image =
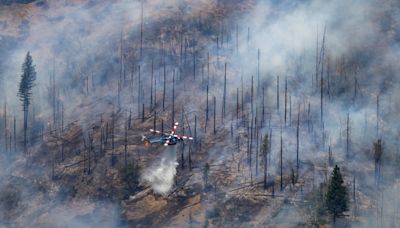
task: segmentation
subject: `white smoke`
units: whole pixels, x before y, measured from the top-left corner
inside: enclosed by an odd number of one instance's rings
[[[152,188],[155,193],[163,195],[167,195],[169,193],[173,186],[176,173],[176,168],[178,164],[176,160],[176,146],[168,146],[164,151],[162,155],[161,159],[157,160],[149,167],[144,170],[142,174],[141,180],[151,185]]]

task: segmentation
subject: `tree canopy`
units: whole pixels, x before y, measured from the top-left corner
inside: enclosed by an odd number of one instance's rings
[[[36,80],[36,74],[35,67],[33,64],[33,60],[30,54],[30,52],[28,52],[22,65],[22,69],[21,82],[20,80],[18,95],[20,99],[23,104],[23,109],[25,110],[29,107],[32,93],[32,89],[35,85],[34,81]]]
[[[339,216],[342,216],[344,212],[348,210],[348,195],[346,186],[344,186],[344,183],[339,167],[336,165],[331,175],[331,179],[329,184],[327,193],[326,198],[326,203],[328,211],[333,215],[334,219]]]

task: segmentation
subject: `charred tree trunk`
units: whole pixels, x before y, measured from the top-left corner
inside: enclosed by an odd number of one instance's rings
[[[311,119],[310,114],[310,110],[311,112],[310,107],[310,101],[308,104],[307,118],[308,128],[309,133],[311,131],[310,124],[311,120],[310,117]]]
[[[325,41],[326,27],[324,27],[324,31],[323,35],[321,51],[320,58],[321,71],[320,72],[320,92],[321,114],[321,126],[323,126],[323,77],[324,67],[325,49]]]
[[[128,136],[127,132],[128,134],[128,127],[126,123],[125,127],[124,142],[124,163],[125,173],[127,170],[127,149],[128,139],[127,134]]]
[[[105,145],[107,145],[109,133],[109,124],[107,120],[106,125],[105,136],[105,140],[104,141]]]
[[[331,93],[330,90],[331,92],[330,84],[331,86],[330,71],[330,59],[328,54],[327,59],[327,68],[326,72],[327,78],[327,88],[328,98],[330,101],[331,97]]]
[[[188,157],[189,170],[191,171],[192,170],[192,166],[191,151],[191,146],[189,146]]]
[[[91,155],[92,151],[93,139],[93,135],[89,133],[89,140],[88,155],[88,173],[90,176],[91,172]]]
[[[5,101],[4,106],[4,115],[3,113],[4,117],[4,143],[6,151],[7,151],[8,137],[7,130],[8,132],[7,123],[7,104]],[[24,150],[27,148],[25,148],[26,146],[26,138],[25,121],[25,110],[24,112]]]
[[[140,36],[140,57],[142,60],[143,56],[143,31],[144,23],[143,19],[144,21],[143,14],[143,0],[141,0],[141,21]]]
[[[208,86],[210,81],[209,77],[210,79],[210,62],[209,51],[207,54],[207,88]]]
[[[137,108],[138,113],[138,117],[140,117],[140,109],[141,93],[141,68],[139,64],[138,69],[138,96],[137,100],[138,98],[137,102],[138,110]]]
[[[238,118],[236,118],[238,122],[239,116],[239,88],[237,88],[237,95],[236,110],[236,117]]]
[[[156,121],[157,115],[156,110],[154,110],[154,114],[153,123],[153,128],[155,131],[156,127]]]
[[[180,35],[180,53],[179,64],[182,65],[183,51],[183,34],[181,30]]]
[[[103,153],[103,149],[104,137],[104,132],[102,120],[101,119],[100,130],[100,155],[104,154]]]
[[[151,79],[150,84],[151,82],[150,89],[150,110],[154,109],[153,108],[153,86],[154,70],[154,62],[152,59],[151,66]]]
[[[205,128],[205,132],[207,132],[207,128],[209,113],[209,97],[208,99],[209,95],[209,87],[207,83],[206,94],[206,113]]]
[[[196,78],[196,56],[194,50],[193,51],[193,75],[194,81]]]
[[[318,30],[317,33],[316,47],[316,51],[315,68],[315,83],[316,87],[315,90],[314,89],[313,87],[313,91],[315,91],[319,90],[318,89],[318,82],[319,66],[319,45],[318,41],[319,43]]]
[[[182,150],[181,151],[181,169],[184,169],[185,166],[184,161],[185,161],[184,158],[185,145],[183,142],[181,145]],[[185,134],[185,126],[183,123],[182,128],[182,134]],[[182,109],[182,116],[184,112],[183,109],[182,107]],[[183,121],[183,116],[182,119]]]
[[[223,48],[224,38],[224,28],[222,24],[221,26],[221,48]]]
[[[172,91],[172,126],[174,126],[175,121],[174,117],[175,119],[175,69],[173,72],[173,80],[172,85],[173,83],[172,88],[173,86]]]
[[[259,131],[257,125],[257,115],[255,118],[255,128],[256,134],[255,132],[256,140],[256,162],[255,160],[256,166],[256,178],[258,175],[258,167],[259,159],[258,161],[259,155]]]
[[[194,132],[194,141],[197,147],[197,115],[195,115],[195,119]]]
[[[214,103],[214,112],[213,110],[214,114],[214,118],[213,129],[213,133],[216,134],[216,98],[214,95],[213,99]]]
[[[379,138],[379,117],[380,119],[379,114],[379,94],[377,97],[377,107],[376,114],[377,118],[376,122],[377,120],[376,125],[376,130],[377,138]]]
[[[142,107],[142,122],[144,122],[145,118],[145,105],[143,102]]]
[[[163,75],[164,76],[163,83],[163,102],[162,100],[163,111],[165,111],[165,101],[166,85],[166,67],[164,62]]]
[[[64,160],[64,139],[63,141],[64,133],[64,106],[62,103],[61,108],[62,106],[61,117],[61,129],[60,136],[62,137],[61,144],[61,158],[63,162]]]
[[[260,88],[260,50],[258,47],[257,65],[257,96],[259,95],[260,91],[259,86]]]
[[[277,93],[277,97],[276,95],[277,99],[277,110],[279,113],[279,76],[277,76],[277,91],[276,89]]]
[[[224,87],[223,94],[222,115],[222,120],[224,119],[226,111],[226,94],[227,96],[226,91],[226,75],[227,67],[227,63],[225,63],[225,67],[224,80]]]
[[[268,153],[269,149],[268,134],[266,134],[262,140],[263,143],[264,141],[263,150],[263,155],[264,169],[263,184],[264,190],[267,189],[267,184],[268,172]],[[268,144],[265,144],[265,142],[268,142]]]
[[[261,127],[264,127],[265,121],[265,89],[266,88],[262,87],[263,98],[262,99],[262,116]]]
[[[382,140],[380,139],[378,139],[377,142],[374,143],[374,151],[375,169],[375,183],[378,187],[379,186],[380,180],[381,161],[381,157],[383,153]]]
[[[156,109],[157,105],[157,80],[155,77],[154,82],[154,100],[153,98],[154,102],[153,108]]]
[[[284,125],[286,128],[287,116],[287,78],[285,78],[285,105],[284,110],[285,108],[284,113]]]
[[[239,37],[238,24],[236,24],[236,51],[237,55],[239,51]]]
[[[252,117],[251,121],[253,121],[254,117],[254,110],[253,112],[254,108],[253,101],[254,97],[254,93],[253,82],[253,75],[251,78],[251,119]]]
[[[252,161],[252,154],[253,138],[253,119],[251,119],[250,136],[249,154],[249,162],[250,174],[251,186],[253,183],[253,178]]]
[[[283,191],[283,142],[282,131],[282,127],[281,125],[281,130],[280,147],[280,190]]]
[[[28,117],[28,113],[29,107],[26,105],[24,105],[24,152],[27,153],[27,142],[28,144],[27,139]],[[7,131],[9,130],[6,130],[6,136],[7,136]],[[7,147],[7,142],[6,143],[6,149]],[[6,137],[6,141],[7,141],[7,137]]]
[[[132,125],[131,126],[132,116],[132,111],[130,108],[129,112],[128,123],[128,129],[131,129]]]
[[[242,103],[241,107],[242,111],[241,109],[242,116],[242,120],[244,120],[244,88],[243,79],[243,75],[241,78],[241,85],[242,89],[241,94],[241,105]]]
[[[16,143],[17,145],[16,129],[16,118],[14,115],[13,127],[14,141],[14,152],[18,151],[17,150],[16,147],[17,147]]]
[[[321,118],[320,116],[321,120],[321,128],[323,125],[323,121],[324,123],[323,116],[323,74],[321,74],[320,92],[320,112]]]
[[[202,77],[201,84],[204,85],[204,69],[205,65],[206,64],[202,63],[201,74]]]
[[[298,110],[297,123],[296,140],[296,175],[298,179],[299,176],[299,135],[300,121],[299,123],[300,119],[300,104],[299,102]]]
[[[115,114],[113,111],[112,116],[112,127],[111,131],[112,131],[111,135],[112,139],[112,152],[111,161],[111,165],[114,166],[116,161],[115,156]]]
[[[347,120],[346,135],[346,158],[348,159],[350,157],[349,150],[350,137],[350,133],[349,130],[350,132],[349,121],[350,121],[349,118],[349,112],[347,115]]]

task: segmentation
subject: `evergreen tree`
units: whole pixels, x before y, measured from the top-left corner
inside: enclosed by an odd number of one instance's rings
[[[36,76],[35,67],[33,64],[33,61],[29,51],[28,52],[22,65],[22,69],[21,82],[20,80],[18,95],[22,103],[24,115],[24,152],[26,152],[27,140],[28,117],[28,113],[29,107],[32,97],[32,89],[35,85],[34,81],[36,80]]]
[[[348,195],[346,186],[343,185],[344,182],[338,166],[336,165],[331,175],[331,178],[326,197],[326,203],[328,211],[332,214],[333,218],[333,222],[335,223],[337,217],[342,216],[344,212],[348,210]]]
[[[262,164],[264,168],[264,171],[263,186],[265,190],[267,187],[267,157],[269,150],[269,138],[267,133],[264,137],[263,142],[263,144],[261,156],[262,156],[261,163]]]

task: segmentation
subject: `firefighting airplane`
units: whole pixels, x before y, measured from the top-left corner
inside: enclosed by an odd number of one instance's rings
[[[146,144],[151,143],[149,144],[157,143],[161,143],[165,146],[178,144],[176,143],[181,142],[182,142],[185,140],[193,140],[193,137],[187,136],[176,135],[175,132],[177,128],[178,124],[178,122],[177,121],[174,125],[173,130],[172,129],[170,133],[167,133],[160,131],[152,129],[148,130],[153,133],[158,133],[164,135],[160,138],[153,139],[149,139],[145,136],[142,136],[142,141],[146,142],[144,143]]]

